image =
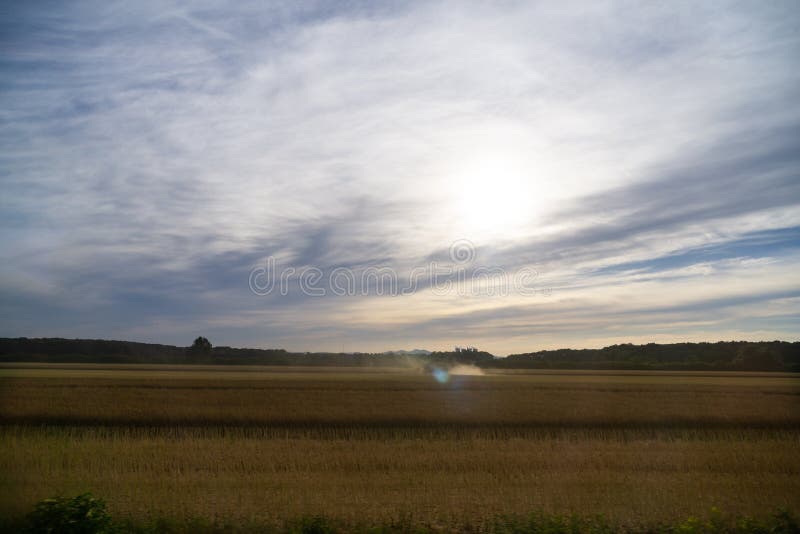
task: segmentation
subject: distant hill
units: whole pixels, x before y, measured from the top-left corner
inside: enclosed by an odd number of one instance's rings
[[[769,342],[736,341],[709,343],[648,344],[644,345],[622,344],[596,349],[562,349],[516,354],[503,358],[472,348],[441,352],[431,352],[423,349],[401,350],[382,353],[293,353],[280,349],[255,349],[218,346],[199,351],[189,347],[110,340],[48,338],[0,338],[0,362],[96,363],[221,364],[336,366],[403,366],[433,363],[467,363],[484,368],[527,369],[691,370],[800,371],[800,342],[773,341]]]

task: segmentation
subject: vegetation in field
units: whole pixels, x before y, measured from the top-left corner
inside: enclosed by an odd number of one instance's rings
[[[105,502],[87,493],[70,498],[50,498],[39,502],[28,516],[26,530],[33,533],[82,534],[99,534],[111,532],[114,528],[111,517],[106,510]]]
[[[601,515],[591,516],[533,513],[517,516],[497,516],[479,523],[463,522],[439,523],[417,522],[410,516],[404,516],[380,523],[347,522],[318,515],[306,516],[286,521],[280,525],[256,522],[236,524],[213,522],[202,519],[174,520],[162,517],[145,523],[128,520],[114,521],[106,510],[104,501],[87,493],[71,498],[51,498],[38,503],[33,511],[23,520],[2,525],[3,529],[36,533],[80,534],[165,533],[211,533],[250,532],[299,534],[327,534],[348,533],[391,534],[409,533],[418,534],[448,532],[499,534],[572,534],[576,533],[609,534],[616,532],[639,533],[711,534],[734,533],[794,534],[800,531],[800,525],[795,517],[787,511],[780,511],[765,519],[724,515],[714,507],[704,520],[692,517],[676,524],[662,523],[623,524],[611,522]]]
[[[66,371],[57,370],[38,376],[39,369],[4,377],[0,398],[0,421],[9,424],[180,426],[253,426],[283,430],[341,428],[393,429],[408,432],[450,429],[498,431],[509,437],[528,436],[530,430],[557,429],[591,429],[596,431],[694,429],[709,431],[729,429],[790,430],[800,427],[800,379],[793,375],[751,377],[731,374],[706,376],[611,375],[599,374],[458,376],[443,384],[428,376],[409,373],[357,375],[335,374],[250,372],[238,374],[171,371],[119,371],[99,375],[79,369],[67,379],[58,378]]]
[[[713,507],[761,520],[773,509],[800,510],[800,465],[796,452],[800,438],[800,384],[796,375],[545,373],[453,377],[445,384],[415,373],[273,372],[264,369],[221,373],[217,370],[89,369],[10,369],[0,380],[0,517],[22,517],[35,503],[54,494],[71,495],[89,491],[104,498],[113,517],[139,525],[165,518],[183,525],[188,521],[283,526],[292,518],[322,516],[334,525],[387,525],[399,517],[411,517],[416,525],[487,525],[500,516],[519,518],[536,509],[546,516],[602,514],[611,525],[676,524],[677,518],[702,517]]]

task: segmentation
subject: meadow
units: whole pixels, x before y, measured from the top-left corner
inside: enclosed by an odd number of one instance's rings
[[[603,516],[616,525],[641,525],[707,516],[714,507],[731,516],[764,517],[780,508],[800,511],[800,376],[777,373],[632,372],[498,372],[482,376],[452,376],[442,384],[425,373],[399,369],[368,369],[107,365],[2,365],[0,371],[0,516],[20,518],[40,499],[89,491],[106,499],[113,515],[145,523],[159,517],[185,521],[199,518],[218,523],[278,525],[303,516],[321,515],[346,524],[402,522],[445,529],[486,524],[499,516],[523,516],[532,512]]]

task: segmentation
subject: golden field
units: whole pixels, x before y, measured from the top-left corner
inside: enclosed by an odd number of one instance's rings
[[[304,515],[319,514],[351,521],[385,521],[403,517],[426,523],[478,522],[502,514],[524,514],[534,511],[587,515],[602,514],[622,524],[703,516],[714,506],[729,514],[761,516],[780,508],[800,510],[800,380],[796,375],[771,373],[548,372],[455,376],[442,385],[425,374],[401,370],[380,370],[153,366],[0,366],[0,515],[21,516],[43,497],[89,491],[106,499],[113,515],[137,519],[202,517],[215,520],[278,522]]]

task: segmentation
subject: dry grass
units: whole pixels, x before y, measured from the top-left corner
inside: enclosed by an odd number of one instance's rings
[[[72,494],[88,490],[107,499],[114,515],[144,518],[156,516],[254,519],[277,522],[304,514],[323,514],[344,519],[385,520],[408,514],[421,521],[478,520],[501,513],[523,514],[536,510],[560,513],[605,514],[618,521],[673,520],[706,513],[713,505],[734,514],[766,515],[778,507],[800,510],[800,383],[792,376],[574,373],[464,377],[442,386],[425,376],[397,373],[266,373],[262,370],[209,377],[194,371],[96,370],[104,375],[88,377],[89,370],[36,369],[27,374],[19,368],[0,379],[0,513],[9,517],[23,513],[37,500],[57,493]]]
[[[2,384],[0,421],[24,423],[247,425],[282,424],[350,424],[409,425],[431,423],[588,426],[655,425],[797,427],[800,423],[800,384],[795,377],[684,376],[651,374],[617,376],[588,374],[506,375],[478,377],[454,377],[448,384],[440,384],[429,377],[415,374],[250,373],[197,378],[194,373],[120,372],[115,377],[106,370],[102,376],[89,378],[81,376],[6,377]]]

